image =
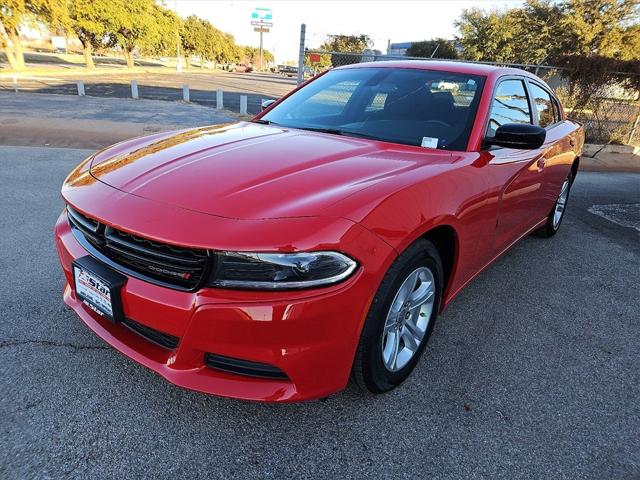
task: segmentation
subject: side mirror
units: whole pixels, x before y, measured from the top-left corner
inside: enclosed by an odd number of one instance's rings
[[[274,103],[277,101],[273,99],[269,99],[261,102],[261,110],[264,110],[268,108]]]
[[[493,138],[488,138],[485,140],[486,144],[515,149],[527,149],[531,150],[540,148],[544,143],[546,136],[546,132],[544,128],[535,125],[519,123],[509,123],[501,126],[497,129]]]

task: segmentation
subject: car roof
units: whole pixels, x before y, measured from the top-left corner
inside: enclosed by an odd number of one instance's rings
[[[484,76],[521,75],[533,78],[538,78],[533,75],[521,69],[498,66],[479,63],[474,63],[455,61],[415,60],[395,60],[393,61],[385,61],[369,62],[354,64],[339,67],[336,69],[361,68],[371,67],[382,68],[402,68],[432,70],[448,71],[454,73],[463,73]]]

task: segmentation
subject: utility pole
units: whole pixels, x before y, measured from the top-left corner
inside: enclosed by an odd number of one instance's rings
[[[180,32],[178,28],[177,35],[177,56],[176,71],[178,72],[182,72],[182,63],[180,49],[181,38],[180,37]],[[178,15],[177,6],[177,0],[174,0],[174,9],[176,13],[176,15]]]
[[[259,56],[259,67],[261,71],[264,70],[263,59],[263,28],[261,28],[259,33],[260,37]]]
[[[304,77],[304,70],[305,48],[305,40],[306,24],[301,24],[300,34],[299,55],[298,61],[297,84],[299,85],[303,83]]]

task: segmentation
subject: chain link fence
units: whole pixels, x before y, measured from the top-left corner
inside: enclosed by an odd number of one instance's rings
[[[564,69],[557,66],[502,63],[492,62],[466,62],[470,63],[478,63],[517,68],[533,73],[545,80],[562,102],[569,117],[577,120],[585,124],[586,140],[590,143],[603,144],[610,143],[640,146],[640,92],[613,82],[604,87],[588,102],[588,106],[574,110],[572,106],[576,104],[575,93],[566,77],[562,74]],[[395,60],[426,61],[443,60],[437,59],[381,54],[369,51],[362,53],[337,52],[306,49],[304,59],[304,70],[305,78],[319,73],[327,69],[347,65],[368,62],[390,61]]]

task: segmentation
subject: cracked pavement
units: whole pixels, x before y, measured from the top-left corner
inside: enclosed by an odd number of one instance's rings
[[[395,478],[538,478],[625,479],[640,478],[640,321],[638,273],[640,269],[640,232],[588,212],[593,205],[640,204],[640,175],[579,173],[560,234],[549,240],[528,237],[481,275],[455,300],[436,325],[432,339],[411,380],[385,397],[360,396],[353,388],[322,401],[295,405],[266,405],[216,398],[179,389],[105,345],[61,302],[63,281],[52,237],[53,224],[63,206],[58,191],[66,173],[91,151],[48,148],[0,147],[0,199],[3,233],[0,237],[0,363],[0,479],[60,478]]]

